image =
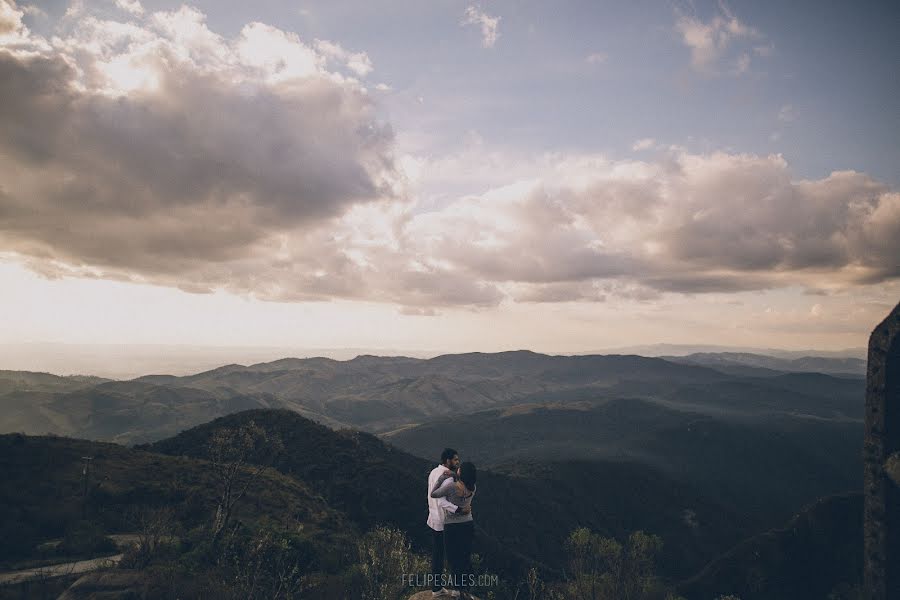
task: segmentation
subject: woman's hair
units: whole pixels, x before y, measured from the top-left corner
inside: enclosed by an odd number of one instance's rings
[[[463,462],[460,466],[460,471],[459,480],[463,482],[469,491],[474,491],[477,477],[477,470],[474,464],[470,462]]]

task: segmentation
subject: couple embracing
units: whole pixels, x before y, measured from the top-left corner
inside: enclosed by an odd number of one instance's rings
[[[432,596],[436,598],[472,598],[466,590],[475,583],[471,563],[471,551],[474,527],[471,505],[476,489],[477,470],[472,462],[461,463],[457,451],[447,447],[441,454],[441,463],[430,472],[428,479],[428,505],[429,511],[427,523],[431,530],[433,545],[431,574]],[[445,578],[443,573],[445,555],[449,563],[452,577]]]

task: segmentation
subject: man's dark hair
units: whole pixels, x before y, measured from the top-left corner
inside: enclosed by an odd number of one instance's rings
[[[463,462],[460,466],[460,473],[459,478],[465,485],[469,491],[474,491],[477,477],[477,470],[474,464],[470,462]]]
[[[441,464],[443,464],[454,457],[454,456],[459,455],[457,451],[451,448],[445,448],[441,455]]]

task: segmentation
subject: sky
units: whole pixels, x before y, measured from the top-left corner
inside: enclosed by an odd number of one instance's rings
[[[836,350],[865,346],[870,332],[900,300],[900,49],[895,40],[900,10],[895,2],[659,2],[410,0],[353,2],[69,0],[0,2],[0,344],[143,344],[251,347],[383,348],[455,352],[521,349],[563,353],[651,343],[714,344],[771,348]]]

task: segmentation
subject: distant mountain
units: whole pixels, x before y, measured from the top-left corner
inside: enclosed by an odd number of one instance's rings
[[[739,377],[702,385],[690,384],[674,387],[666,393],[659,395],[658,399],[680,407],[716,415],[727,414],[731,416],[780,415],[819,419],[862,421],[864,412],[865,380],[832,376],[816,373],[789,373],[770,377]]]
[[[672,385],[721,381],[729,376],[709,368],[635,356],[550,356],[524,351],[491,354],[471,353],[424,359],[362,355],[345,362],[322,357],[302,359],[290,358],[250,365],[230,364],[189,376],[149,375],[125,382],[106,382],[65,392],[52,392],[53,396],[7,397],[0,394],[0,407],[9,407],[0,416],[0,431],[46,432],[127,443],[158,439],[230,412],[251,408],[286,408],[333,427],[350,426],[376,432],[385,431],[441,416],[548,398],[579,398],[624,386],[656,391]]]
[[[800,350],[788,350],[765,348],[718,345],[689,344],[660,344],[639,345],[601,349],[595,351],[583,352],[577,354],[634,354],[658,357],[667,355],[674,356],[682,356],[698,353],[747,353],[771,356],[776,358],[793,359],[807,357],[848,358],[855,358],[865,360],[867,356],[867,347],[857,347],[834,351],[825,351],[816,349]]]
[[[787,372],[814,372],[838,375],[866,376],[866,359],[845,357],[837,358],[806,356],[795,358],[780,358],[758,354],[746,353],[724,352],[720,353],[696,353],[685,356],[662,356],[663,359],[684,364],[692,364],[720,369],[726,368],[732,374],[740,373],[739,368],[747,368],[741,374],[752,374],[765,375],[768,370],[772,375]]]
[[[622,397],[642,398],[705,412],[802,414],[812,418],[861,418],[862,379],[827,378],[823,375],[768,372],[760,378],[726,373],[721,366],[712,367],[630,355],[590,356],[550,356],[522,350],[490,354],[474,353],[437,356],[431,359],[362,355],[344,362],[326,358],[287,358],[251,365],[229,364],[188,376],[146,375],[128,382],[47,376],[39,382],[33,374],[21,378],[0,392],[0,431],[20,431],[32,434],[50,433],[130,443],[160,439],[222,415],[251,408],[286,408],[333,428],[350,427],[381,433],[449,416],[526,403],[565,403]]]
[[[744,600],[818,600],[835,597],[830,594],[862,584],[863,497],[860,492],[829,496],[810,504],[791,519],[786,526],[757,535],[741,543],[705,567],[702,571],[679,586],[679,592],[690,599],[713,598],[726,593],[735,595]]]
[[[293,346],[211,346],[207,345],[123,343],[115,344],[80,344],[37,342],[33,343],[0,343],[0,364],[5,368],[15,370],[44,371],[60,374],[88,373],[114,379],[130,379],[151,373],[167,373],[180,376],[207,370],[229,362],[248,364],[274,360],[287,356],[310,357],[323,356],[338,360],[348,360],[360,354],[376,354],[386,356],[402,355],[423,358],[436,356],[442,352],[421,350],[382,348],[308,348]]]
[[[65,392],[84,388],[99,384],[110,380],[99,377],[83,375],[76,375],[60,376],[42,372],[0,370],[0,395],[17,391],[40,392]]]
[[[50,433],[58,435],[79,436],[90,439],[131,443],[158,439],[209,419],[209,415],[224,414],[250,408],[267,407],[277,402],[273,396],[259,393],[243,394],[224,391],[217,394],[203,389],[172,385],[159,385],[138,381],[105,381],[97,385],[73,384],[71,391],[48,392],[31,390],[15,391],[0,395],[0,420],[5,431],[39,434]]]

